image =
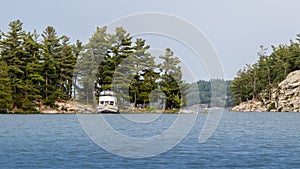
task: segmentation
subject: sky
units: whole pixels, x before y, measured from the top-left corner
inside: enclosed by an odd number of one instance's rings
[[[271,53],[271,45],[287,44],[291,39],[295,39],[296,34],[300,33],[300,12],[299,8],[300,4],[300,0],[194,0],[153,0],[149,1],[133,0],[24,0],[20,1],[14,0],[0,0],[0,30],[7,31],[8,23],[19,18],[24,24],[23,28],[27,31],[33,31],[35,28],[40,34],[49,25],[54,26],[59,35],[66,35],[71,37],[72,41],[79,39],[84,42],[87,42],[89,37],[93,34],[97,26],[103,26],[122,17],[138,13],[151,12],[170,14],[181,18],[192,24],[200,30],[209,40],[217,52],[224,70],[226,79],[234,79],[238,70],[243,68],[247,64],[252,64],[256,62],[258,58],[257,54],[260,45],[265,45]],[[162,42],[152,37],[148,37],[153,44]],[[174,53],[178,55],[183,54],[181,53]]]

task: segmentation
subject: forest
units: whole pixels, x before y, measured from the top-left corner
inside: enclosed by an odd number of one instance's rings
[[[1,32],[0,43],[0,112],[27,113],[38,113],[37,106],[43,104],[51,107],[55,107],[57,101],[62,101],[72,99],[79,99],[83,100],[88,104],[93,102],[93,98],[98,96],[100,91],[105,90],[110,90],[114,88],[121,93],[125,90],[129,92],[128,96],[123,96],[136,106],[145,105],[149,102],[149,94],[152,90],[157,89],[161,90],[166,96],[166,108],[169,109],[179,108],[187,104],[186,98],[186,94],[189,85],[182,80],[182,75],[179,58],[175,57],[173,52],[170,48],[165,49],[165,55],[159,56],[160,62],[157,62],[154,57],[146,51],[151,47],[146,42],[146,40],[138,38],[134,39],[126,30],[121,27],[116,28],[114,34],[107,33],[107,27],[98,27],[89,40],[87,44],[83,44],[79,39],[73,44],[67,35],[59,36],[54,27],[50,26],[46,27],[42,34],[38,34],[36,31],[28,32],[23,29],[23,24],[19,19],[8,24],[8,32]]]
[[[23,113],[28,112],[33,113],[37,112],[36,105],[41,102],[50,106],[55,106],[55,100],[65,100],[72,97],[72,84],[73,72],[77,59],[82,48],[82,43],[78,40],[75,45],[70,43],[70,38],[64,35],[59,37],[54,27],[48,26],[40,36],[37,32],[26,32],[23,28],[23,23],[19,20],[9,23],[9,32],[1,32],[0,43],[0,107],[2,112],[12,111],[15,113]]]
[[[259,58],[257,62],[251,65],[247,65],[242,69],[238,71],[236,78],[234,78],[230,86],[230,90],[232,94],[232,98],[235,105],[245,101],[252,100],[269,100],[271,97],[272,89],[275,89],[281,81],[285,79],[288,74],[289,73],[296,70],[300,70],[300,49],[299,45],[300,41],[300,35],[298,34],[294,40],[290,40],[290,44],[281,44],[277,46],[271,46],[272,50],[270,51],[262,45],[261,45],[258,53],[257,54]]]
[[[219,90],[226,89],[226,93],[225,94],[226,98],[220,98],[221,101],[222,99],[222,103],[220,103],[219,107],[223,107],[225,106],[226,108],[233,107],[234,105],[232,99],[231,92],[229,89],[230,83],[231,85],[231,80],[226,80],[226,81],[218,79],[213,79],[209,80],[199,80],[196,82],[190,84],[189,87],[187,97],[189,101],[187,106],[191,106],[197,104],[201,104],[206,107],[211,107],[212,87],[212,83],[210,82],[214,82],[215,85],[214,90]],[[214,91],[216,92],[223,93],[222,91]],[[222,97],[222,94],[218,95]]]
[[[179,108],[187,104],[186,93],[189,85],[183,81],[179,58],[175,57],[174,52],[168,48],[165,49],[165,54],[158,57],[159,61],[147,51],[151,46],[147,44],[145,39],[137,38],[134,39],[126,30],[118,26],[113,34],[107,32],[107,26],[103,27],[98,27],[89,41],[84,47],[78,59],[74,79],[77,79],[79,86],[75,86],[79,94],[75,96],[89,103],[93,98],[93,94],[97,97],[99,96],[99,92],[105,90],[111,90],[117,93],[119,102],[123,105],[128,105],[132,103],[134,107],[146,107],[150,101],[149,100],[150,93],[154,90],[158,90],[164,93],[166,101],[166,109],[172,109]],[[91,93],[95,87],[95,93]]]

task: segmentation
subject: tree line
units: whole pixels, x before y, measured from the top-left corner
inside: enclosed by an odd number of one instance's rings
[[[288,74],[289,73],[296,70],[300,70],[300,35],[298,34],[295,40],[290,40],[290,44],[281,44],[277,46],[272,46],[272,51],[268,55],[268,49],[261,45],[258,54],[259,58],[257,62],[251,65],[247,65],[242,69],[238,71],[237,76],[232,82],[230,88],[232,95],[234,103],[238,104],[245,101],[252,100],[269,100],[271,97],[272,89],[275,89],[281,81],[285,79]]]
[[[71,98],[72,94],[72,84],[73,72],[81,47],[81,42],[77,40],[76,44],[70,44],[70,38],[64,35],[59,37],[54,27],[48,25],[41,35],[36,32],[26,32],[23,28],[23,24],[19,19],[10,23],[8,32],[1,32],[0,41],[0,108],[1,112],[12,111],[18,113],[30,112],[33,113],[38,111],[36,105],[42,102],[46,105],[55,106],[55,101],[60,100],[66,100]]]
[[[149,102],[149,95],[153,90],[157,89],[163,92],[165,96],[167,109],[171,109],[178,108],[187,104],[186,95],[188,85],[182,79],[182,75],[179,58],[175,56],[173,51],[169,48],[165,49],[165,54],[159,57],[159,61],[147,51],[151,46],[147,44],[145,39],[137,38],[133,38],[124,28],[120,27],[116,28],[114,33],[107,33],[107,27],[98,27],[94,33],[90,38],[87,44],[83,44],[78,40],[73,44],[67,35],[59,36],[53,26],[46,27],[42,34],[38,34],[36,31],[28,32],[23,29],[23,24],[19,19],[10,23],[8,32],[0,32],[0,112],[6,112],[11,111],[17,113],[38,112],[37,106],[41,104],[53,107],[55,106],[56,101],[70,100],[71,98],[82,99],[88,103],[92,103],[102,90],[115,90],[122,94],[128,92],[128,95],[121,96],[121,98],[127,100],[135,106],[146,106]]]
[[[231,92],[229,89],[230,86],[232,81],[230,80],[212,79],[210,80],[199,80],[196,82],[190,84],[189,87],[187,97],[189,101],[187,106],[191,106],[197,104],[201,104],[208,107],[211,107],[212,97],[212,90],[216,90],[214,92],[220,93],[218,96],[221,98],[214,98],[220,102],[218,106],[221,107],[230,107],[234,106],[232,99]],[[227,98],[222,97],[224,92],[226,97]],[[226,89],[226,91],[217,91],[220,90],[224,90],[222,89]],[[212,84],[215,85],[212,89]]]
[[[134,107],[147,107],[150,101],[149,96],[153,90],[158,90],[164,93],[166,102],[165,103],[167,109],[180,108],[186,104],[186,94],[188,86],[182,79],[182,74],[180,64],[180,59],[174,55],[174,53],[170,48],[165,49],[165,53],[157,58],[156,58],[149,53],[150,45],[147,44],[145,39],[139,38],[133,38],[123,27],[117,27],[113,33],[108,33],[106,25],[103,27],[98,27],[88,42],[84,47],[78,60],[78,64],[76,70],[78,73],[77,79],[79,92],[78,97],[88,103],[94,101],[93,96],[99,97],[100,92],[106,90],[112,90],[116,92],[120,103],[124,105],[129,104],[133,104]]]

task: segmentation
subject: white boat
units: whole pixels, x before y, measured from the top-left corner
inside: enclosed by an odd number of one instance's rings
[[[99,103],[97,109],[97,113],[118,113],[117,97],[116,96],[113,91],[101,91],[100,94],[99,99]]]

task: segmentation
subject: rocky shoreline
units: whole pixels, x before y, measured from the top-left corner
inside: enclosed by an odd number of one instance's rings
[[[77,101],[71,100],[67,100],[69,101],[59,101],[55,102],[55,108],[48,106],[45,105],[41,103],[36,103],[36,108],[37,112],[33,113],[24,113],[16,111],[12,111],[4,114],[37,114],[35,113],[42,114],[91,114],[96,113],[96,111],[93,105],[87,105],[83,103]],[[149,113],[168,114],[180,114],[178,113],[187,114],[206,114],[209,112],[209,108],[202,108],[200,112],[195,111],[193,107],[186,108],[178,110],[160,110],[152,109],[154,110],[149,110],[145,108],[144,108],[123,107],[122,106],[120,113],[123,114],[145,114]]]
[[[56,102],[57,107],[55,108],[50,108],[52,107],[42,105],[37,108],[40,113],[43,114],[70,114],[83,113],[85,114],[94,113],[95,111],[93,107],[93,106],[86,105],[76,101],[70,100],[68,101],[66,101]]]
[[[41,105],[37,106],[40,108],[37,108],[40,113],[43,114],[89,114],[94,113],[96,112],[92,105],[87,105],[76,101],[70,100],[66,101],[56,102],[57,108],[52,108],[48,106]],[[207,113],[207,110],[203,110],[202,112],[197,112],[193,111],[189,108],[180,110],[180,112],[177,110],[149,110],[145,108],[144,108],[123,107],[122,106],[120,113],[126,114],[130,113],[131,114],[135,114],[156,113],[163,114],[161,113],[168,114],[176,114],[181,113],[188,114]]]
[[[300,70],[299,70],[289,73],[285,80],[278,84],[277,88],[273,89],[271,95],[271,99],[269,100],[248,100],[250,101],[240,103],[239,105],[232,108],[232,111],[239,112],[300,112]]]

